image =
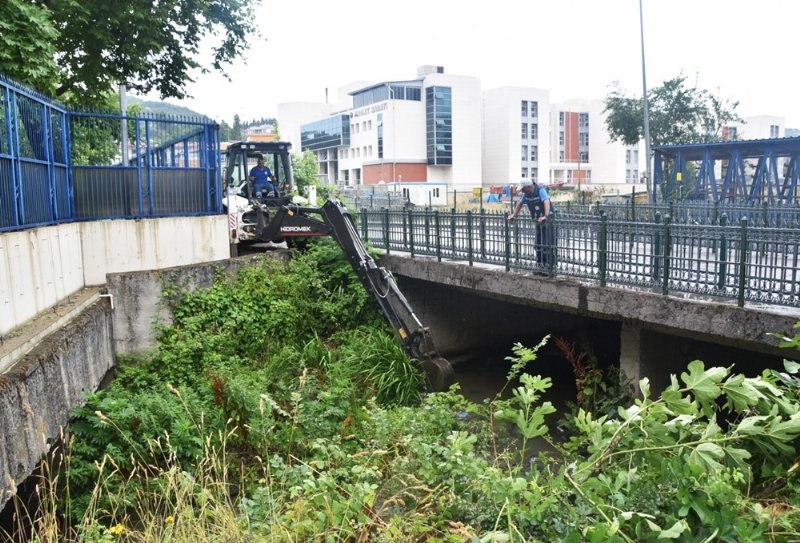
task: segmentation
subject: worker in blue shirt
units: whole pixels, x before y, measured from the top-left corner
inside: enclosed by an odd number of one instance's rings
[[[555,211],[545,188],[528,179],[521,181],[519,188],[522,194],[513,212],[507,218],[511,222],[519,213],[524,204],[528,207],[535,225],[536,238],[535,242],[537,263],[542,267],[546,267],[548,263],[548,254],[550,247],[550,243],[555,243],[555,231],[548,231],[548,219]]]
[[[259,157],[257,161],[257,165],[251,169],[248,179],[252,184],[254,196],[271,197],[276,196],[275,188],[272,182],[274,178],[272,172],[265,164],[263,157]]]

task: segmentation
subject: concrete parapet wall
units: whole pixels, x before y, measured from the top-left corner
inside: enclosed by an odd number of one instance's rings
[[[58,301],[83,288],[84,281],[80,226],[75,223],[71,223],[2,234],[0,238],[0,336],[21,325],[39,313],[54,306]]]
[[[165,268],[228,259],[230,250],[227,235],[227,217],[223,215],[212,216],[125,220],[112,220],[65,224],[0,234],[0,338],[60,301],[86,286],[105,284],[108,273]]]
[[[253,260],[261,256],[250,256],[209,263],[205,263],[160,270],[108,274],[108,292],[113,296],[114,350],[115,354],[142,354],[153,348],[156,342],[155,324],[171,324],[172,316],[168,307],[163,303],[162,296],[165,287],[175,287],[188,290],[210,287],[219,272],[235,273],[241,268],[252,264]],[[288,262],[288,251],[272,251],[265,256]]]
[[[225,259],[230,256],[226,215],[196,217],[175,217],[154,219],[110,220],[81,223],[81,242],[84,266],[84,279],[87,286],[105,284],[107,273],[160,269]]]
[[[111,309],[107,299],[98,299],[67,324],[52,334],[0,376],[0,508],[14,495],[17,486],[30,474],[60,434],[61,430],[67,423],[70,410],[84,403],[86,394],[95,390],[113,364]]]

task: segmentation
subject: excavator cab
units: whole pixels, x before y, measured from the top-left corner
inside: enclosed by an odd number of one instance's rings
[[[284,202],[289,203],[294,184],[292,175],[290,150],[292,145],[287,142],[236,142],[229,145],[225,152],[225,177],[226,185],[230,191],[248,201],[255,200],[274,206],[280,205]],[[252,183],[248,182],[249,173],[261,157],[274,176],[274,183],[277,193],[274,197],[266,197],[254,193]]]

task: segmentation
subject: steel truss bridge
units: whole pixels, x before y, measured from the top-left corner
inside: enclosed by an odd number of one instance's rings
[[[708,200],[716,202],[739,203],[767,202],[772,203],[794,203],[798,198],[798,181],[800,150],[800,137],[782,138],[679,145],[654,146],[654,180],[653,203],[659,198],[665,200],[685,199]]]

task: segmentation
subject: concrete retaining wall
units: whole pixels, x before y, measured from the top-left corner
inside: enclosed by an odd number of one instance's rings
[[[48,337],[0,376],[0,508],[14,495],[17,485],[27,477],[59,436],[62,427],[67,424],[70,410],[84,403],[85,394],[96,389],[113,364],[111,308],[107,299],[98,299],[71,322]]]
[[[114,352],[118,354],[142,354],[154,348],[156,339],[155,324],[170,324],[172,317],[168,307],[162,302],[162,294],[166,286],[190,290],[211,286],[216,275],[221,272],[234,273],[241,268],[252,264],[253,260],[261,256],[250,256],[216,262],[159,270],[112,274],[108,275],[108,291],[113,296]],[[288,261],[288,253],[284,251],[267,252],[266,257],[278,259],[284,262]]]

